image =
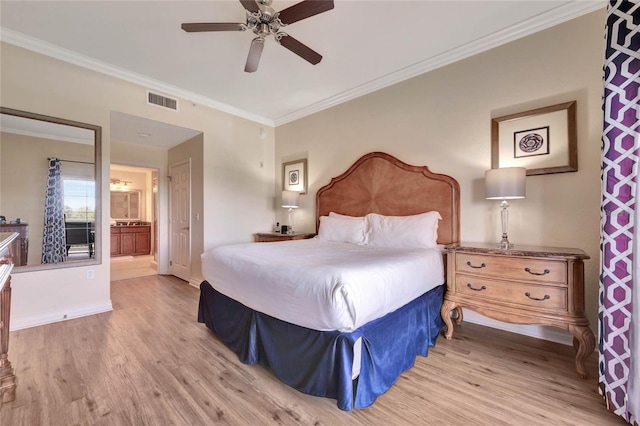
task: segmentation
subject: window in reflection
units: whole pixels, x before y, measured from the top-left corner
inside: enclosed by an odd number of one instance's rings
[[[74,177],[63,176],[64,188],[64,200],[66,243],[67,256],[69,260],[74,260],[91,259],[94,254],[95,210],[95,181]]]
[[[81,180],[72,178],[64,177],[64,202],[65,216],[67,220],[71,219],[95,221],[95,183],[91,180]]]

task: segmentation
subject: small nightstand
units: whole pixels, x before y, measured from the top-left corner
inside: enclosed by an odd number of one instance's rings
[[[588,255],[579,249],[523,246],[517,246],[508,250],[502,250],[492,244],[473,244],[454,245],[446,247],[447,257],[447,288],[441,310],[441,314],[447,328],[444,338],[451,339],[454,330],[450,313],[454,309],[459,315],[455,320],[458,325],[462,322],[462,307],[470,309],[488,317],[511,323],[548,325],[568,330],[574,337],[574,347],[577,351],[575,361],[577,373],[584,378],[588,377],[583,362],[595,349],[595,338],[584,312],[584,259],[589,259]]]
[[[254,238],[255,242],[275,242],[282,241],[297,240],[313,238],[317,234],[311,233],[295,233],[291,234],[269,233],[255,233]]]

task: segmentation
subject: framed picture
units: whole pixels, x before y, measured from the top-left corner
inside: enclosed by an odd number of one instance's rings
[[[307,190],[307,159],[302,159],[283,163],[283,190],[294,191],[298,192],[301,194],[306,194]]]
[[[491,123],[492,151],[492,168],[513,167],[523,167],[527,169],[527,175],[535,175],[578,171],[576,121],[576,101],[526,111],[492,119]]]

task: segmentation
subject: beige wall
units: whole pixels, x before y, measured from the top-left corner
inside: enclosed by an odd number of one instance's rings
[[[98,125],[102,127],[102,218],[102,235],[109,236],[109,163],[116,163],[160,168],[160,202],[162,219],[160,241],[167,253],[166,221],[168,210],[166,151],[149,153],[153,150],[111,141],[110,112],[117,111],[204,132],[203,189],[208,198],[203,205],[204,249],[227,242],[251,241],[253,232],[270,228],[275,216],[271,202],[274,189],[274,131],[263,125],[181,100],[180,112],[168,111],[146,103],[146,87],[124,81],[53,59],[3,42],[0,48],[2,59],[0,66],[0,106]],[[103,311],[111,309],[109,290],[109,238],[103,238],[100,248],[105,255],[100,265],[14,274],[13,282],[12,328],[16,329]],[[166,257],[159,260],[159,272],[166,269],[167,261]],[[93,270],[95,279],[87,279],[87,270]],[[260,138],[260,129],[265,127],[265,137]]]
[[[432,171],[451,175],[459,181],[461,190],[461,240],[472,242],[493,242],[499,238],[498,202],[484,200],[484,172],[491,167],[490,118],[573,100],[577,101],[579,172],[527,177],[527,198],[511,202],[509,230],[510,239],[517,244],[577,247],[586,251],[592,258],[586,262],[586,308],[593,330],[597,323],[598,268],[599,256],[600,155],[603,38],[605,11],[601,10],[544,31],[282,126],[276,129],[276,157],[278,164],[297,158],[308,157],[309,194],[301,197],[301,207],[296,213],[296,223],[300,231],[315,231],[315,192],[333,177],[343,172],[360,156],[371,151],[383,151],[413,165],[428,165]],[[522,326],[514,328],[522,332],[549,337],[555,330]],[[281,186],[281,174],[276,173],[276,192]],[[277,216],[282,223],[285,213],[276,209]]]

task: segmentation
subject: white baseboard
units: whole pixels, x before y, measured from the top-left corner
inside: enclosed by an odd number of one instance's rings
[[[572,346],[573,336],[567,331],[558,328],[538,325],[528,325],[505,323],[486,317],[468,309],[464,309],[463,320],[472,323],[511,332],[562,344]]]
[[[85,305],[71,309],[65,309],[60,311],[50,312],[19,318],[11,319],[10,326],[10,331],[14,331],[53,323],[77,318],[111,311],[114,310],[110,301],[108,302],[89,305]]]
[[[192,277],[189,282],[189,285],[199,289],[200,287],[200,285],[204,279],[202,278],[194,278]]]

